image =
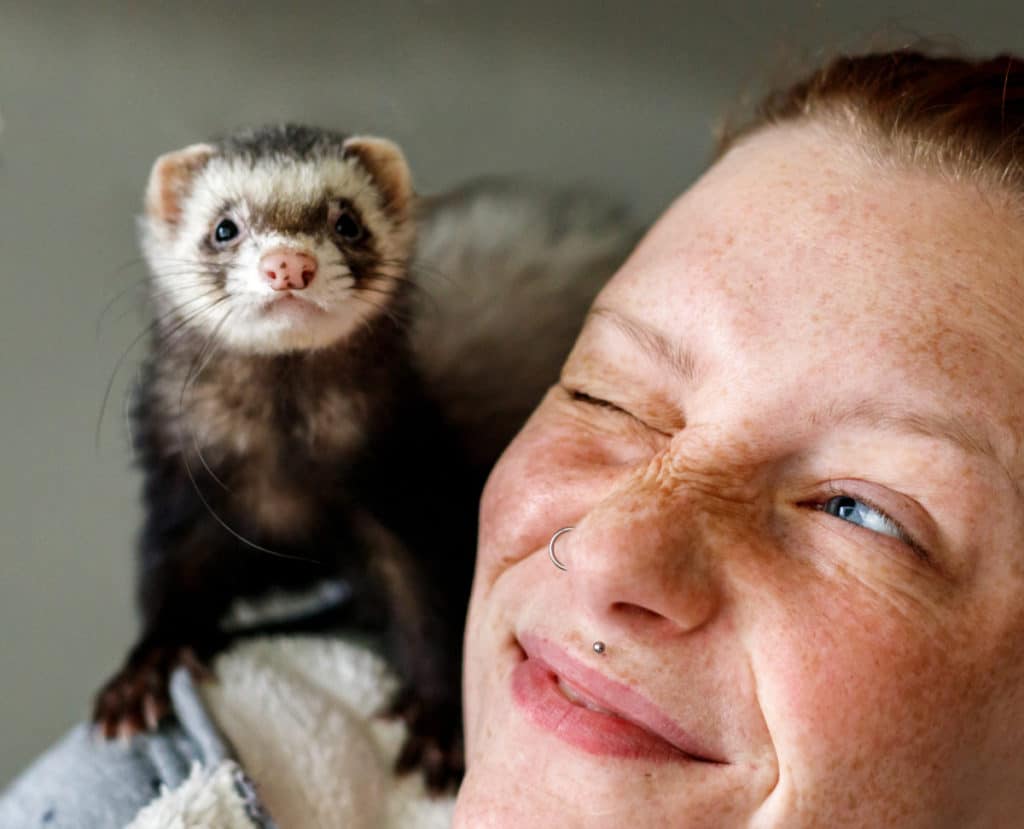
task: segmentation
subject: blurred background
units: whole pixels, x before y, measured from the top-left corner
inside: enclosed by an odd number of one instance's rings
[[[387,135],[405,146],[421,192],[436,192],[481,173],[516,173],[555,182],[596,184],[627,201],[641,221],[649,221],[700,172],[711,154],[713,126],[737,101],[839,50],[898,45],[923,36],[971,53],[1024,48],[1024,3],[974,2],[875,0],[845,3],[826,0],[661,2],[396,0],[295,2],[90,3],[0,0],[0,390],[0,787],[88,710],[92,693],[120,662],[135,633],[132,602],[132,546],[139,510],[122,404],[141,352],[140,281],[144,274],[135,246],[134,218],[151,161],[160,153],[245,125],[288,119]],[[101,404],[113,374],[110,397],[101,422]]]

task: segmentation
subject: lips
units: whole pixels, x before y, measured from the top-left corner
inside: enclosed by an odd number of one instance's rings
[[[717,754],[686,732],[648,699],[634,689],[607,677],[572,657],[549,641],[530,635],[519,638],[525,658],[514,669],[511,680],[513,700],[534,724],[590,754],[668,762],[695,762],[724,763]]]
[[[287,313],[310,314],[322,313],[321,309],[306,299],[296,296],[290,292],[283,292],[279,295],[271,298],[263,303],[262,310],[266,313]]]

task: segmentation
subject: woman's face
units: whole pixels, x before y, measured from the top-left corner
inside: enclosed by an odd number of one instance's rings
[[[482,503],[481,542],[468,626],[465,689],[469,772],[459,796],[457,824],[465,827],[1018,826],[1024,806],[1024,537],[1019,436],[1024,434],[1023,233],[1017,217],[967,184],[946,183],[934,174],[882,170],[818,126],[794,126],[764,131],[732,151],[669,210],[598,299],[561,377],[492,474]],[[566,572],[552,566],[546,545],[557,528],[573,525],[555,546]]]

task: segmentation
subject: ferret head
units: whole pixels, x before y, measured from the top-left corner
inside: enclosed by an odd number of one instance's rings
[[[288,125],[244,132],[215,143],[196,144],[157,158],[149,178],[142,224],[142,245],[152,273],[152,294],[160,328],[167,335],[197,331],[208,345],[265,354],[317,349],[340,342],[370,320],[387,314],[405,279],[413,240],[411,210],[413,195],[408,167],[398,146],[385,139],[345,135],[311,128]]]

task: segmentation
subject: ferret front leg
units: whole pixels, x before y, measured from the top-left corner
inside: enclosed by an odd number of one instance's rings
[[[148,730],[155,730],[171,713],[169,682],[173,670],[183,664],[199,679],[211,676],[205,662],[208,656],[200,656],[201,649],[164,636],[161,632],[156,631],[142,637],[133,648],[122,667],[97,693],[94,704],[93,719],[104,738],[127,737]]]
[[[232,599],[220,571],[233,558],[215,544],[211,533],[200,530],[169,551],[150,548],[144,552],[140,580],[140,604],[144,621],[142,634],[129,653],[122,666],[97,694],[94,703],[93,718],[104,737],[129,736],[145,730],[154,730],[171,712],[169,682],[172,671],[181,664],[198,677],[209,677],[208,661],[227,644],[218,624]]]
[[[368,575],[372,584],[371,593],[385,598],[389,655],[401,682],[400,688],[386,714],[403,719],[409,731],[396,763],[396,771],[404,772],[422,768],[429,789],[439,792],[459,783],[464,771],[461,706],[461,675],[462,633],[469,579],[462,573],[445,574],[411,551],[394,533],[368,517],[361,527],[371,550]]]
[[[461,700],[461,632],[444,620],[436,618],[428,620],[421,618],[415,622],[396,620],[392,636],[395,660],[403,684],[388,713],[405,720],[409,733],[396,762],[396,770],[401,773],[422,768],[428,788],[438,793],[458,784],[464,773],[464,755]]]

